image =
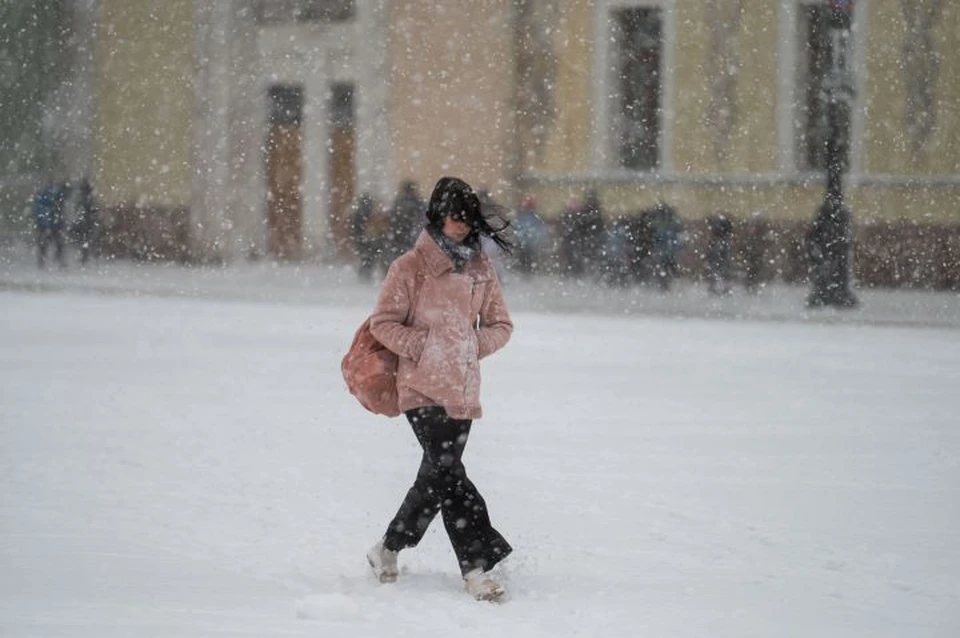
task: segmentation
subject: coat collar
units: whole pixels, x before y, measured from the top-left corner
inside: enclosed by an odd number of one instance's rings
[[[414,248],[420,255],[423,262],[430,275],[434,276],[438,276],[446,272],[453,270],[453,264],[451,259],[446,255],[429,234],[425,228],[420,233],[415,243]]]
[[[440,247],[426,229],[423,229],[417,239],[414,248],[420,255],[430,275],[436,277],[448,272],[454,271],[454,265],[452,260]],[[487,256],[480,251],[476,258],[470,260],[464,268],[464,273],[473,273],[476,267],[485,263]]]

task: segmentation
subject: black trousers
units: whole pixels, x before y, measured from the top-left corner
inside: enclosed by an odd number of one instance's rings
[[[461,458],[470,432],[471,420],[450,419],[442,407],[423,407],[405,413],[423,451],[422,461],[415,480],[394,518],[389,525],[384,538],[384,547],[393,551],[416,546],[439,511],[463,574],[478,567],[488,571],[513,550],[504,538],[492,526],[485,501],[467,475]]]

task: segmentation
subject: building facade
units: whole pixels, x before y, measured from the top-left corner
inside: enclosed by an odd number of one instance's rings
[[[139,253],[222,262],[254,256],[317,260],[349,257],[347,218],[352,199],[363,190],[389,202],[401,182],[411,178],[427,190],[441,173],[454,172],[504,191],[512,112],[508,100],[512,83],[509,72],[509,2],[467,2],[436,5],[431,2],[383,2],[264,0],[187,0],[131,5],[121,0],[98,0],[95,184],[107,214],[114,249],[122,253],[131,242]]]
[[[346,214],[352,199],[364,190],[387,202],[403,180],[412,179],[425,191],[443,174],[458,174],[510,205],[532,192],[547,216],[556,216],[569,198],[596,188],[608,216],[628,214],[666,200],[692,228],[719,210],[744,223],[760,215],[793,243],[823,200],[824,79],[832,45],[821,0],[369,0],[170,0],[132,4],[123,0],[78,0],[75,4],[91,39],[88,169],[106,212],[107,242],[118,253],[225,262],[252,257],[319,260],[349,258]],[[854,215],[860,262],[904,259],[891,244],[911,232],[913,251],[932,263],[960,259],[960,5],[939,0],[856,0],[849,54],[854,92],[847,194]],[[860,273],[887,284],[891,275]]]
[[[688,216],[724,209],[742,214],[761,210],[776,219],[807,219],[822,199],[823,79],[826,63],[825,3],[806,0],[767,2],[759,0],[598,0],[590,2],[553,2],[554,35],[543,48],[557,74],[545,101],[551,104],[537,152],[524,154],[523,179],[550,194],[557,209],[566,193],[550,184],[599,181],[606,189],[612,209],[621,209],[666,198]],[[851,205],[863,222],[908,219],[957,223],[960,192],[960,61],[955,48],[960,21],[960,7],[933,0],[894,3],[862,0],[855,3],[851,51],[854,97],[849,181]]]
[[[558,211],[568,197],[598,187],[608,215],[628,214],[665,200],[675,207],[693,230],[687,264],[696,271],[707,216],[721,210],[740,222],[747,236],[752,218],[774,230],[770,251],[777,273],[792,279],[804,276],[802,237],[824,196],[825,91],[832,43],[827,23],[827,3],[821,0],[764,1],[760,0],[631,0],[555,1],[527,2],[544,22],[530,50],[550,76],[527,76],[539,121],[525,128],[527,142],[519,175],[522,187],[537,192],[547,210]],[[852,37],[847,49],[853,91],[847,196],[854,218],[856,272],[867,283],[960,287],[960,107],[960,59],[956,47],[960,24],[960,6],[939,0],[857,1],[853,3]]]

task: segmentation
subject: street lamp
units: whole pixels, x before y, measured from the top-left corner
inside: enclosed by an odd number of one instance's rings
[[[849,287],[852,241],[851,212],[844,202],[843,175],[848,167],[850,127],[850,118],[854,93],[848,62],[853,0],[829,0],[827,4],[830,42],[830,68],[824,79],[823,91],[826,98],[826,112],[827,132],[825,143],[826,173],[825,197],[808,236],[808,255],[811,261],[812,289],[807,299],[808,307],[834,306],[840,308],[853,308],[859,303]]]

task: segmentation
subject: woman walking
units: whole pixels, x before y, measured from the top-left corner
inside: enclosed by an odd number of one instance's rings
[[[484,235],[508,252],[512,245],[501,233],[508,224],[501,219],[495,227],[483,213],[479,198],[465,181],[445,176],[437,182],[427,208],[427,223],[412,248],[395,260],[388,271],[370,320],[371,333],[385,346],[399,356],[397,386],[399,403],[424,453],[413,484],[383,536],[366,555],[380,582],[394,582],[398,575],[397,558],[400,551],[418,544],[435,516],[440,513],[469,593],[479,600],[496,600],[505,593],[501,585],[492,579],[488,571],[513,550],[492,525],[484,499],[468,477],[461,459],[473,421],[481,417],[479,360],[502,348],[509,340],[513,327],[494,268],[479,246]]]

